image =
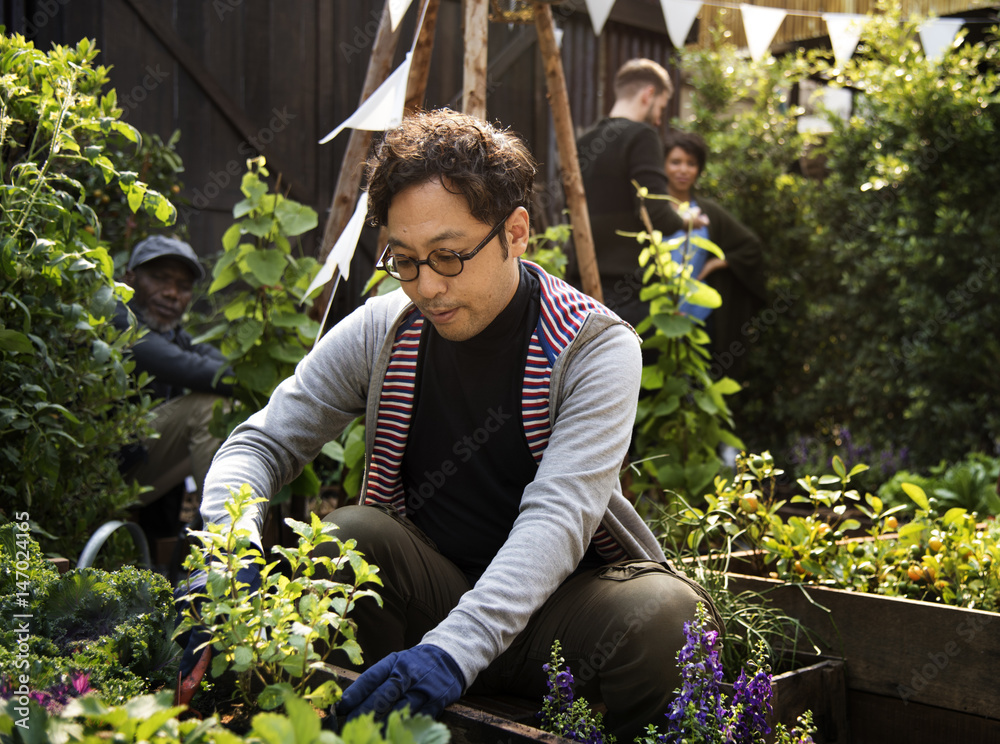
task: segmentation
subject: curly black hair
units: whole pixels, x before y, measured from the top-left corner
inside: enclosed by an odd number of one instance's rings
[[[708,149],[704,139],[696,133],[677,130],[673,130],[666,136],[664,152],[668,155],[675,148],[679,148],[695,159],[698,165],[698,173],[701,174],[704,170],[707,161]]]
[[[411,115],[387,132],[374,148],[366,163],[367,190],[369,194],[369,219],[373,225],[385,225],[390,204],[395,195],[410,186],[438,179],[447,190],[465,197],[473,217],[493,226],[520,206],[529,209],[537,164],[522,139],[508,130],[501,130],[478,118],[444,108]],[[506,234],[501,230],[500,240],[506,252]]]

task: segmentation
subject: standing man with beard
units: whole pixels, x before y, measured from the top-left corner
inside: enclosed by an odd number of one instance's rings
[[[227,369],[227,361],[219,350],[208,344],[193,344],[191,336],[179,326],[190,304],[195,283],[205,277],[205,272],[191,246],[177,238],[155,235],[136,243],[123,280],[135,291],[128,307],[119,303],[114,321],[116,327],[122,330],[129,328],[131,312],[146,331],[131,351],[135,374],[148,373],[153,381],[145,388],[158,402],[153,411],[153,426],[159,436],[145,441],[130,452],[125,463],[126,475],[153,488],[140,496],[144,507],[161,498],[189,476],[194,478],[199,496],[212,459],[221,442],[209,432],[214,402],[231,393],[231,387],[221,381],[220,371]]]
[[[577,146],[605,305],[635,327],[649,314],[648,304],[639,300],[642,272],[638,264],[638,256],[642,247],[635,238],[620,235],[615,231],[638,232],[646,229],[640,217],[640,204],[633,181],[646,188],[653,194],[668,194],[668,186],[664,168],[664,148],[658,128],[661,124],[663,112],[673,92],[673,85],[666,70],[654,60],[639,58],[628,61],[617,71],[614,84],[615,102],[609,114],[579,139]],[[654,228],[669,236],[684,226],[682,219],[667,201],[648,199],[645,203]],[[569,282],[580,289],[581,285],[575,261],[571,261],[568,276]]]

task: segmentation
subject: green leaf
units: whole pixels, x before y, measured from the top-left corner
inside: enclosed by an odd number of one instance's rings
[[[242,234],[239,224],[237,223],[230,226],[224,233],[222,239],[223,248],[228,253],[236,247]]]
[[[898,530],[899,539],[904,540],[919,535],[927,529],[927,526],[921,522],[911,522],[901,526]]]
[[[842,479],[846,476],[847,471],[844,463],[842,459],[838,455],[834,455],[832,463],[834,470],[839,478]]]
[[[144,184],[137,182],[126,186],[127,201],[130,208],[133,212],[137,212],[141,206],[145,195],[146,188]]]
[[[0,329],[0,351],[12,353],[30,353],[34,351],[34,346],[25,334],[9,329]]]
[[[955,507],[948,510],[942,517],[942,523],[947,527],[962,521],[968,515],[965,509],[959,507]]]
[[[712,384],[712,389],[722,395],[731,395],[739,392],[742,390],[742,386],[734,379],[728,377],[724,377]]]
[[[234,365],[234,371],[239,382],[249,389],[269,395],[279,381],[277,371],[273,363],[266,360],[257,360],[259,361],[241,362]]]
[[[255,204],[260,201],[267,192],[268,188],[266,184],[253,172],[249,172],[243,175],[241,183],[241,190],[243,194]]]
[[[652,316],[652,321],[655,326],[662,334],[668,338],[679,338],[688,334],[694,326],[694,322],[689,316],[679,313],[659,313]]]
[[[708,285],[699,282],[696,286],[694,290],[687,295],[686,299],[690,304],[702,307],[713,308],[717,308],[721,306],[722,302],[722,298],[718,291]]]
[[[921,487],[915,484],[905,482],[901,484],[902,490],[906,493],[916,505],[925,511],[930,511],[930,504],[925,492]]]
[[[275,220],[267,215],[263,215],[250,219],[245,219],[240,222],[241,229],[245,232],[261,238],[267,237],[275,226]]]
[[[273,249],[255,250],[245,257],[246,263],[252,274],[262,285],[271,286],[279,283],[287,265],[285,254]]]
[[[254,717],[251,733],[257,736],[266,744],[297,744],[295,731],[291,720],[283,715],[268,713],[261,713]]]
[[[315,228],[318,224],[318,217],[316,211],[310,207],[288,199],[284,199],[275,207],[275,214],[284,233],[289,236],[296,236]]]
[[[321,453],[333,460],[342,463],[344,460],[344,448],[338,441],[330,441],[321,449]]]

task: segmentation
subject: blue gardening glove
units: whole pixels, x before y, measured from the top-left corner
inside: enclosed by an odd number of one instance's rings
[[[182,678],[188,677],[205,649],[198,648],[210,639],[209,631],[203,627],[199,627],[176,639],[184,648],[179,667]],[[191,592],[204,592],[207,576],[206,572],[198,572],[188,581],[177,588],[174,593],[177,616],[175,626],[180,623],[183,612],[190,603],[183,597]],[[256,593],[261,585],[260,568],[258,564],[251,564],[240,569],[237,573],[237,581],[248,584],[250,593]],[[199,610],[204,599],[195,599],[195,605]]]
[[[335,712],[349,719],[374,710],[376,718],[382,718],[392,710],[409,706],[412,714],[422,713],[436,718],[445,707],[460,698],[465,686],[464,675],[452,657],[442,649],[428,644],[420,644],[410,649],[390,654],[359,676],[344,693]]]

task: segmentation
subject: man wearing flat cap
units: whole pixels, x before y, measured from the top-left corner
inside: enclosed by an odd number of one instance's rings
[[[190,476],[195,480],[199,500],[205,475],[221,442],[208,431],[215,401],[231,393],[231,387],[222,381],[219,370],[227,370],[227,361],[219,350],[208,344],[194,344],[190,335],[181,328],[182,319],[190,304],[195,283],[205,277],[205,271],[191,245],[175,238],[155,234],[135,244],[123,281],[133,288],[134,294],[127,307],[119,304],[113,324],[121,330],[128,329],[130,312],[147,331],[131,350],[136,375],[147,372],[153,381],[145,388],[158,403],[153,410],[153,426],[160,436],[145,441],[126,466],[126,475],[153,489],[141,495],[143,505],[152,504]]]

